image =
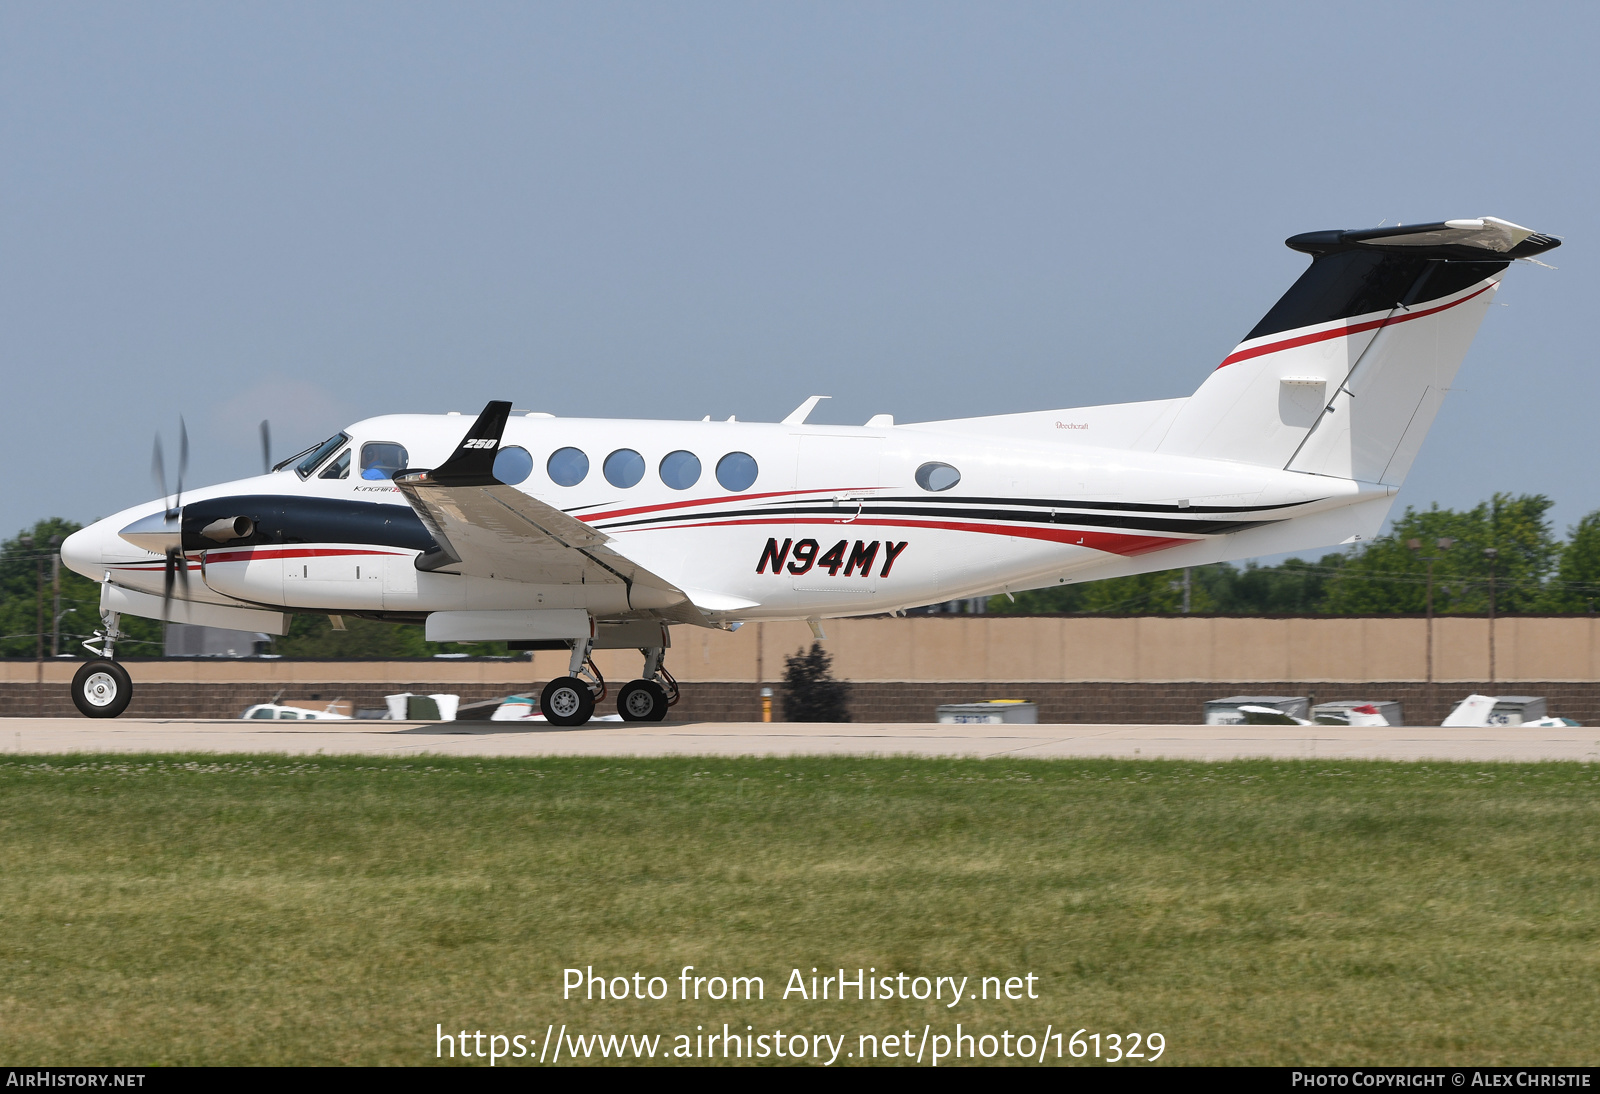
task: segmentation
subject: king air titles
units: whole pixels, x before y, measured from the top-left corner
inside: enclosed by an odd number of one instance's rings
[[[774,538],[769,538],[758,562],[756,574],[770,572],[776,576],[786,571],[794,577],[825,569],[829,577],[870,577],[881,556],[881,565],[877,577],[888,578],[897,559],[908,545],[908,541],[858,541],[840,540],[824,552],[818,540],[808,538],[797,541],[786,539],[781,544]]]

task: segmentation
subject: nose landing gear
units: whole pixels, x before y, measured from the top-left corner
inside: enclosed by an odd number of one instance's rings
[[[124,635],[119,630],[120,612],[102,611],[103,627],[83,646],[99,656],[80,667],[72,681],[72,701],[82,715],[93,718],[114,718],[123,713],[131,701],[133,689],[130,676],[124,668],[114,660],[116,640]]]

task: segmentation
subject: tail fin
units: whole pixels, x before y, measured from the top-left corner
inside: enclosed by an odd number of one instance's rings
[[[1290,238],[1286,245],[1313,256],[1311,266],[1184,405],[1158,450],[1397,485],[1403,480],[1511,260],[1555,248],[1559,241],[1502,220],[1486,218],[1382,229],[1307,233]]]

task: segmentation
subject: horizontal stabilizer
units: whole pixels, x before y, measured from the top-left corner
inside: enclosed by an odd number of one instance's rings
[[[1290,248],[1317,256],[1348,250],[1385,252],[1419,258],[1471,261],[1499,258],[1509,259],[1529,257],[1560,246],[1560,240],[1494,217],[1483,217],[1424,224],[1351,231],[1326,231],[1300,234],[1285,241]]]

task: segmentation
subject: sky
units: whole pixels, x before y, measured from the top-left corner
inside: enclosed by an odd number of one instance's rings
[[[1498,491],[1551,495],[1558,533],[1600,504],[1594,440],[1597,382],[1586,320],[1596,298],[1600,8],[1593,5],[1386,4],[338,3],[303,4],[13,3],[0,6],[0,453],[12,469],[0,494],[0,534],[53,514],[85,522],[152,497],[151,440],[164,433],[170,466],[180,414],[189,425],[191,484],[225,481],[260,469],[257,422],[270,418],[278,457],[375,413],[475,411],[491,398],[568,416],[777,420],[811,394],[830,394],[811,421],[860,424],[876,412],[911,421],[1189,395],[1305,267],[1281,240],[1302,231],[1493,215],[1565,238],[1548,268],[1514,265],[1398,501],[1468,507]]]

